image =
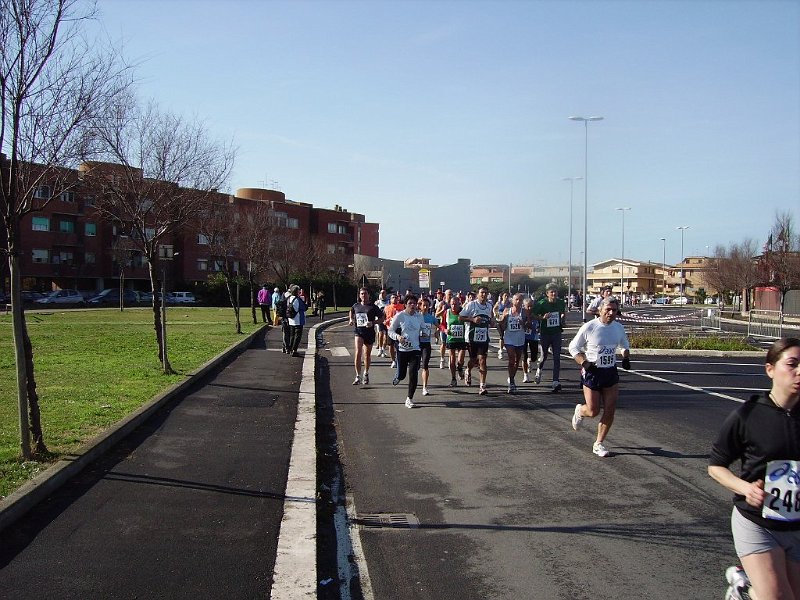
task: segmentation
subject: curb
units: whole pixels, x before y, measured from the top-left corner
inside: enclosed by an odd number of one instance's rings
[[[0,532],[20,519],[36,505],[44,500],[128,435],[135,429],[176,396],[195,383],[196,379],[208,373],[234,354],[249,346],[255,337],[264,330],[266,326],[262,326],[244,339],[234,344],[193,371],[188,373],[185,380],[175,384],[155,397],[150,401],[82,446],[78,453],[61,459],[0,501]]]

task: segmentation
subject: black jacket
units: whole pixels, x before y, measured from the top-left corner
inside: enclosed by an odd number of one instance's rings
[[[743,405],[729,415],[724,422],[717,438],[712,447],[709,465],[728,467],[737,460],[741,460],[741,472],[739,476],[747,482],[753,482],[765,478],[766,464],[772,460],[800,460],[800,407],[796,407],[793,411],[787,411],[777,406],[766,394],[762,396],[754,395]],[[761,518],[761,508],[755,508],[747,504],[743,496],[736,494],[734,498],[734,504],[746,518],[768,529],[781,530],[800,530],[800,522],[786,522]]]

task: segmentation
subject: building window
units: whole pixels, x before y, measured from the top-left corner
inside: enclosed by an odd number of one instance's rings
[[[327,253],[330,254],[335,254],[336,252],[336,245],[334,244],[327,244]]]
[[[220,260],[215,260],[213,266],[213,270],[216,272],[222,272],[225,266],[224,261]]]
[[[328,223],[328,233],[337,233],[337,227],[336,223]]]
[[[73,264],[73,253],[70,251],[62,251],[57,254],[53,254],[52,260],[53,264]]]
[[[288,218],[287,221],[287,227],[293,229],[299,229],[299,220],[296,218]]]
[[[198,271],[207,271],[208,269],[208,260],[206,259],[197,259],[196,267]]]
[[[92,196],[88,196],[84,198],[84,205],[87,206],[94,206],[95,204],[95,198]]]
[[[59,196],[60,200],[65,202],[74,203],[75,201],[75,193],[72,191],[64,191]]]
[[[94,223],[86,223],[85,226],[85,235],[88,236],[96,236],[96,224]]]
[[[37,187],[34,193],[34,197],[37,199],[44,199],[46,200],[51,198],[51,190],[50,186],[44,185]]]
[[[71,221],[63,221],[63,220],[59,222],[59,232],[64,233],[74,233],[75,227],[75,223]]]
[[[32,249],[32,258],[34,263],[49,263],[49,251],[45,249]]]
[[[86,252],[84,256],[84,260],[85,264],[95,264],[96,262],[96,256],[94,252]]]
[[[148,241],[153,239],[155,236],[155,229],[153,228],[145,228],[145,236]]]
[[[198,234],[198,239],[197,243],[200,245],[208,245],[209,243],[209,239],[207,235],[203,234]]]
[[[50,231],[49,219],[48,217],[32,217],[32,231]]]

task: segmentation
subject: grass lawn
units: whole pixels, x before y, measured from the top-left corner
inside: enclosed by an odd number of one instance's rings
[[[71,310],[30,312],[25,314],[34,352],[35,374],[40,401],[45,442],[52,455],[46,458],[51,462],[78,449],[80,445],[130,413],[169,386],[184,379],[188,373],[242,338],[236,334],[233,310],[229,308],[169,307],[167,315],[169,359],[177,375],[166,376],[161,372],[153,326],[152,308]],[[46,463],[20,461],[18,410],[11,319],[11,315],[0,315],[0,499],[46,467]],[[243,335],[251,333],[259,326],[253,325],[249,310],[243,308],[241,314]]]

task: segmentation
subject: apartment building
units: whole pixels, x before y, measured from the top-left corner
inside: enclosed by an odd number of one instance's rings
[[[82,176],[82,169],[60,172],[62,193],[45,182],[36,189],[35,196],[41,208],[24,216],[21,221],[21,265],[23,289],[44,291],[69,287],[89,292],[119,285],[119,278],[123,274],[126,286],[135,289],[149,289],[149,264],[114,223],[100,217],[95,207],[99,190],[92,189]],[[331,265],[352,265],[354,253],[377,257],[379,249],[379,224],[367,222],[364,215],[351,212],[338,205],[331,209],[315,207],[308,203],[289,200],[279,191],[256,188],[241,188],[234,194],[212,193],[212,201],[231,205],[239,214],[254,210],[259,204],[268,206],[270,219],[278,227],[315,241],[331,255]],[[159,261],[159,272],[173,283],[187,285],[207,281],[210,273],[219,270],[220,264],[210,252],[208,241],[196,230],[187,225],[173,239],[164,239],[163,246],[169,249],[170,260]],[[8,291],[10,286],[7,262],[3,261],[0,273],[2,291]],[[119,165],[104,165],[111,173]],[[0,233],[0,242],[5,243],[4,233]]]

